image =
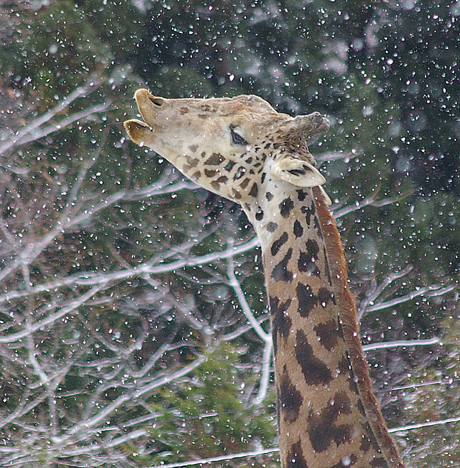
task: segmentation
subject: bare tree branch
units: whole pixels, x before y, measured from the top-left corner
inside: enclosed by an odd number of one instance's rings
[[[57,131],[79,119],[86,117],[91,114],[107,110],[109,103],[99,105],[75,114],[69,118],[62,119],[60,123],[49,127],[45,131],[38,129],[47,123],[53,118],[61,113],[65,109],[71,105],[77,99],[87,95],[96,90],[101,83],[98,77],[94,76],[93,79],[88,80],[87,84],[76,88],[73,92],[66,96],[53,108],[31,122],[4,143],[0,145],[0,155],[14,147],[34,141],[56,131]]]
[[[424,423],[409,425],[404,426],[390,429],[389,432],[392,433],[404,432],[412,430],[421,429],[419,428],[431,427],[439,425],[444,425],[452,423],[460,422],[460,417],[455,417],[437,421],[432,421]]]
[[[256,451],[249,452],[239,453],[217,457],[210,458],[170,464],[161,465],[157,467],[151,467],[154,468],[173,468],[178,468],[186,466],[191,466],[201,464],[207,464],[222,461],[231,460],[239,458],[250,458],[268,454],[277,453],[279,452],[279,448],[274,448],[270,449],[264,449]]]
[[[25,297],[31,294],[37,294],[71,286],[87,286],[85,287],[98,286],[103,287],[110,283],[125,280],[131,277],[146,275],[156,275],[171,272],[185,267],[206,265],[218,260],[223,260],[235,255],[238,255],[251,250],[255,247],[259,245],[259,240],[255,237],[250,240],[221,252],[216,252],[198,257],[178,260],[162,265],[156,265],[152,266],[150,261],[128,269],[121,270],[111,273],[99,273],[93,272],[77,273],[60,280],[41,284],[36,286],[32,286],[28,291],[12,291],[6,294],[0,295],[0,303],[6,302]]]
[[[363,345],[363,350],[367,352],[370,351],[380,349],[388,349],[398,347],[423,346],[427,346],[436,344],[440,343],[440,339],[435,337],[431,339],[411,340],[402,340],[387,342],[378,343],[374,343],[366,345]]]

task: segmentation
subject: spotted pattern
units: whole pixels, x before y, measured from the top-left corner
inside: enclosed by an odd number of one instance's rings
[[[289,197],[288,197],[282,201],[279,206],[279,211],[282,217],[284,218],[288,218],[290,214],[292,209],[294,208],[294,204],[291,198]]]
[[[255,219],[258,221],[261,221],[263,219],[264,215],[264,214],[263,210],[259,207],[259,208],[256,213],[255,215]]]
[[[249,184],[250,183],[250,179],[248,178],[244,178],[240,185],[240,186],[242,189],[246,189],[246,188]]]
[[[339,338],[337,321],[333,319],[322,323],[320,323],[313,328],[318,338],[321,345],[329,351],[333,350],[338,344]]]
[[[270,303],[275,356],[287,352],[288,340],[294,340],[294,356],[306,384],[311,387],[327,389],[332,383],[338,370],[348,387],[334,394],[333,403],[311,411],[306,422],[301,423],[312,450],[319,454],[326,453],[331,444],[338,446],[351,445],[355,427],[348,419],[340,420],[340,415],[349,415],[354,411],[367,420],[348,355],[344,355],[337,368],[331,369],[322,358],[320,347],[326,352],[333,352],[343,344],[343,331],[338,319],[321,320],[322,311],[330,305],[337,305],[332,289],[333,281],[326,246],[321,244],[322,235],[315,204],[309,201],[307,190],[298,190],[297,197],[303,204],[300,208],[306,218],[292,220],[290,232],[283,222],[270,222],[265,225],[266,230],[274,234],[269,250],[271,261],[275,263],[271,271],[271,279],[278,283],[284,283],[293,289],[298,306],[294,310],[292,298],[286,299],[271,296]],[[279,417],[289,429],[300,423],[300,413],[306,402],[299,380],[293,381],[288,370],[277,377]],[[378,446],[369,424],[361,428],[358,447],[361,453],[368,453],[372,450],[379,452]],[[291,445],[283,468],[308,466],[306,461],[311,459],[300,451],[302,444],[300,439],[297,447]],[[290,196],[284,198],[277,206],[281,219],[289,220],[294,211],[294,198]],[[303,329],[293,325],[293,317],[297,314],[304,319],[320,320],[312,327],[316,339],[308,335]],[[345,458],[345,464],[336,461],[320,465],[329,468],[353,467],[358,465],[359,459],[352,450],[349,458]],[[299,272],[317,277],[323,283],[319,288],[314,281],[311,285],[304,281],[294,280]],[[377,468],[388,466],[379,464],[384,459],[377,456],[373,462]],[[298,247],[294,250],[290,241],[295,239]],[[265,198],[270,202],[275,198],[265,193]],[[350,398],[355,398],[352,406]]]
[[[302,317],[307,318],[317,303],[317,298],[314,294],[310,285],[306,284],[299,283],[297,286],[296,291],[299,304],[299,312]]]
[[[276,232],[276,231],[278,228],[278,224],[274,222],[269,222],[266,227],[267,231],[271,233]]]
[[[317,452],[324,452],[333,442],[338,446],[345,443],[350,443],[352,438],[352,426],[345,424],[337,424],[337,420],[341,414],[351,414],[351,406],[350,401],[347,395],[344,391],[339,391],[334,396],[319,414],[312,411],[310,412],[307,423],[307,431],[314,450]]]
[[[224,176],[220,176],[217,180],[211,182],[211,186],[217,191],[220,189],[220,185],[223,184],[224,184],[228,181],[228,177]]]
[[[226,172],[231,172],[236,164],[236,162],[231,160],[224,166],[224,170],[228,171]]]
[[[370,466],[373,468],[389,468],[388,464],[384,458],[382,457],[378,457],[380,458],[374,458],[376,459],[372,460]]]
[[[305,380],[308,385],[322,385],[324,386],[328,384],[332,381],[332,373],[328,366],[320,359],[316,356],[311,345],[308,342],[306,334],[303,330],[298,330],[296,336],[296,340],[295,355],[297,360],[300,365]]]
[[[281,247],[286,243],[288,239],[288,235],[287,232],[285,232],[279,237],[281,238],[277,239],[272,245],[271,248],[271,254],[275,257],[278,253]]]
[[[300,238],[303,236],[304,230],[301,224],[298,220],[295,220],[293,230],[293,232],[296,238]]]
[[[285,368],[284,372],[281,376],[279,386],[279,407],[281,410],[282,415],[285,421],[291,423],[297,420],[299,416],[299,412],[303,402],[303,397],[291,380]]]
[[[301,210],[305,215],[305,219],[308,226],[311,226],[311,223],[312,217],[315,217],[316,209],[314,202],[313,200],[310,205],[311,206],[302,206]]]
[[[188,172],[197,167],[200,161],[198,158],[192,158],[191,156],[185,155],[186,164],[183,166],[183,170]]]
[[[320,288],[317,295],[314,294],[312,288],[307,284],[299,283],[296,288],[296,291],[299,304],[299,312],[301,316],[305,318],[309,316],[313,309],[319,304],[325,308],[330,301],[335,304],[335,299],[332,292],[327,288],[324,287]]]
[[[276,356],[278,345],[278,335],[285,338],[287,337],[292,326],[292,320],[287,313],[287,311],[291,304],[291,299],[287,299],[287,300],[283,302],[277,297],[270,297],[269,302],[270,311],[272,316],[273,341],[274,351]]]
[[[233,187],[232,192],[233,198],[236,200],[241,200],[242,198],[242,196],[240,192],[234,188]]]
[[[305,206],[307,205],[302,206],[301,210],[305,215],[305,219],[308,226],[313,227],[319,238],[322,239],[323,237],[322,231],[319,220],[318,216],[316,216],[316,207],[313,199],[309,206]]]
[[[320,271],[315,263],[318,258],[319,248],[318,243],[314,240],[308,238],[306,245],[306,251],[302,251],[299,255],[298,266],[299,271],[320,276]]]
[[[258,184],[256,183],[254,183],[249,193],[249,196],[256,198],[258,193]]]
[[[291,258],[293,250],[292,248],[289,248],[284,257],[272,270],[272,278],[276,281],[291,282],[293,275],[292,271],[288,270],[288,263]]]
[[[302,202],[304,201],[308,194],[306,190],[297,190],[298,198],[299,201]]]
[[[221,164],[225,159],[222,155],[217,153],[213,153],[208,159],[204,161],[205,166],[206,165],[217,166]]]
[[[298,442],[293,444],[290,448],[288,452],[286,457],[286,461],[284,466],[287,468],[308,468],[308,466],[304,456],[300,439]]]
[[[241,179],[244,175],[246,172],[246,168],[243,166],[239,166],[233,178],[235,181]]]
[[[218,175],[219,175],[219,171],[216,169],[204,169],[204,173],[206,177],[210,179]]]

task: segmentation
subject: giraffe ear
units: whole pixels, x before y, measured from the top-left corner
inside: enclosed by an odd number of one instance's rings
[[[271,168],[270,173],[274,178],[288,182],[299,187],[309,187],[318,186],[324,184],[326,181],[322,175],[316,168],[306,161],[289,156],[280,160],[275,160]]]

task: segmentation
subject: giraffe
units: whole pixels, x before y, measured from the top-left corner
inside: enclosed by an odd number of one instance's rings
[[[144,88],[135,92],[135,99],[143,120],[127,120],[124,125],[131,140],[141,146],[145,145],[169,161],[193,181],[211,191],[240,204],[253,225],[260,240],[272,330],[281,468],[398,468],[405,467],[395,444],[390,436],[374,393],[358,333],[355,301],[347,286],[347,271],[338,230],[328,207],[330,200],[321,186],[325,181],[307,147],[307,138],[325,133],[329,128],[329,122],[318,113],[293,117],[275,111],[269,103],[254,95],[208,99],[169,99],[153,96]]]

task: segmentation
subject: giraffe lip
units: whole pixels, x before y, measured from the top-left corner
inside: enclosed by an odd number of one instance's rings
[[[151,97],[153,98],[154,96],[149,93],[148,90],[141,88],[136,91],[134,96],[137,103],[143,102],[147,100]]]
[[[150,131],[151,133],[151,128],[144,122],[137,119],[133,119],[124,122],[124,126],[128,134],[132,141],[139,145],[144,144],[145,137]]]
[[[156,97],[152,95],[145,89],[138,89],[135,94],[135,98],[139,111],[143,118],[145,122],[149,127],[153,129],[159,125],[158,110],[164,105],[165,101],[164,99]]]

